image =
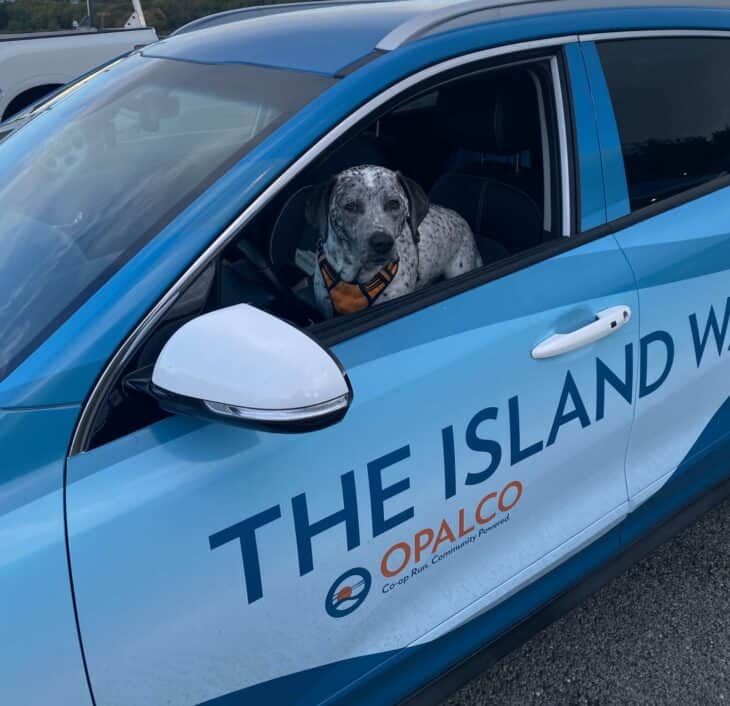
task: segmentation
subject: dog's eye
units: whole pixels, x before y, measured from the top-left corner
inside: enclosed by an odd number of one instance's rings
[[[357,213],[360,209],[360,204],[356,201],[349,201],[344,204],[345,210],[351,213]]]
[[[401,204],[399,200],[395,199],[391,199],[385,202],[385,210],[390,211],[395,211],[400,210]]]

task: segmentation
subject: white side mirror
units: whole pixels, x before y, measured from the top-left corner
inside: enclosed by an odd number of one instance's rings
[[[164,346],[154,366],[150,390],[163,408],[171,412],[217,419],[223,421],[281,431],[307,431],[335,423],[345,415],[352,398],[352,392],[346,375],[335,358],[302,331],[273,316],[246,304],[240,304],[197,317],[177,330]]]

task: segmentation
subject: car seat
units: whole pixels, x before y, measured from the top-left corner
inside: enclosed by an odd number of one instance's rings
[[[485,75],[455,82],[440,89],[434,120],[439,131],[453,147],[444,173],[436,182],[428,194],[432,202],[454,210],[466,219],[475,235],[483,260],[487,262],[530,248],[542,242],[544,236],[542,210],[536,201],[535,194],[542,195],[542,178],[539,113],[535,85],[527,70],[503,72],[498,77]]]

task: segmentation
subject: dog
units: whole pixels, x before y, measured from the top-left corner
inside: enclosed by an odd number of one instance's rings
[[[344,170],[325,183],[315,187],[306,207],[308,221],[319,231],[319,241],[313,283],[316,305],[325,318],[352,313],[389,301],[427,286],[441,279],[455,277],[480,266],[482,262],[472,231],[464,218],[454,211],[430,203],[423,189],[413,180],[399,173],[380,166],[362,165]]]

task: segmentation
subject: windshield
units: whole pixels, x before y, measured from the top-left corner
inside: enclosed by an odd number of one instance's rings
[[[332,79],[310,74],[237,64],[210,65],[135,55],[102,69],[28,113],[18,129],[0,141],[0,341],[0,379],[2,379],[85,299],[211,183],[308,101],[331,85]]]

